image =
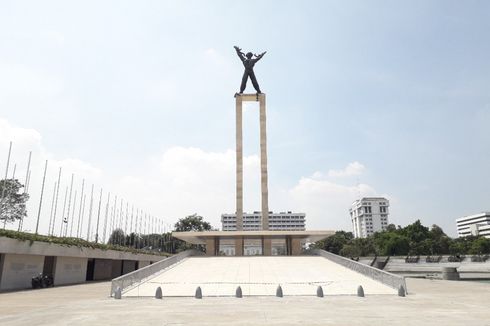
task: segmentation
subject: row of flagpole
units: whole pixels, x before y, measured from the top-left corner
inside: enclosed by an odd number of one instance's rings
[[[118,235],[118,239],[110,239],[112,244],[126,246],[126,236],[129,236],[129,245],[136,247],[142,243],[137,243],[142,234],[146,235],[153,234],[163,234],[169,231],[168,224],[162,219],[156,217],[132,205],[110,192],[104,193],[103,188],[96,190],[92,182],[89,192],[85,178],[80,181],[79,186],[75,186],[75,174],[71,173],[70,182],[61,190],[63,168],[59,167],[57,178],[52,188],[52,195],[50,207],[44,207],[45,194],[48,190],[46,186],[46,178],[49,162],[45,159],[39,199],[36,215],[35,234],[39,234],[40,218],[49,212],[49,219],[47,235],[52,236],[81,238],[90,241],[106,243],[111,234]],[[29,195],[30,189],[32,152],[29,152],[24,183],[24,193]],[[11,161],[12,143],[10,141],[6,164],[4,181],[8,179]],[[24,218],[18,220],[17,230],[22,232],[24,225]],[[5,185],[2,189],[2,200],[7,194]],[[15,163],[11,179],[15,179],[15,171],[17,166]],[[87,223],[86,234],[84,234],[84,221],[87,217]],[[6,228],[7,219],[5,218],[2,228]],[[60,190],[63,198],[60,203]],[[113,232],[119,229],[123,232]],[[136,238],[131,240],[132,236]]]

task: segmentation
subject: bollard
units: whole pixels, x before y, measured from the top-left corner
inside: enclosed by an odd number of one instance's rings
[[[398,296],[403,297],[405,297],[405,292],[406,294],[405,288],[403,287],[404,286],[400,284],[399,288],[398,289]]]
[[[236,290],[236,295],[234,295],[238,298],[242,298],[242,290],[240,286],[238,286]]]
[[[121,299],[122,295],[122,292],[120,287],[117,287],[114,293],[114,298],[117,299]]]
[[[156,300],[157,299],[162,299],[162,291],[161,287],[157,287],[155,295]]]
[[[198,299],[202,299],[202,291],[200,287],[198,286],[195,293],[195,298]]]
[[[324,295],[323,290],[321,286],[318,286],[317,291],[317,297],[324,297]]]
[[[357,291],[357,296],[359,297],[363,297],[365,296],[364,293],[363,287],[360,285],[359,284]]]
[[[279,285],[276,290],[276,297],[283,297],[283,292],[281,286]]]

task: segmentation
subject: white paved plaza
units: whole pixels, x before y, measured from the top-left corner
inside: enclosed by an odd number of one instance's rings
[[[228,297],[205,297],[201,300],[181,297],[159,299],[149,298],[125,298],[118,300],[108,297],[110,287],[110,283],[104,282],[7,293],[0,293],[0,325],[4,326],[44,325],[54,326],[75,325],[190,325],[194,326],[249,325],[273,325],[277,326],[292,325],[347,325],[351,326],[370,325],[410,326],[433,325],[456,326],[489,325],[488,298],[490,291],[490,284],[474,282],[407,279],[409,295],[405,297],[399,297],[395,295],[368,295],[364,298],[353,296],[328,296],[321,298],[310,296],[287,296],[283,298],[256,296],[239,299]]]
[[[277,256],[273,257],[256,256],[252,257],[196,257],[188,258],[166,270],[162,273],[148,280],[142,284],[123,293],[124,297],[154,296],[157,286],[161,287],[164,296],[194,296],[197,286],[201,287],[203,296],[234,296],[237,286],[241,286],[244,296],[274,296],[278,285],[282,287],[284,296],[314,296],[318,286],[322,286],[325,295],[356,295],[359,284],[363,286],[366,295],[379,294],[387,294],[396,295],[396,290],[332,262],[322,257],[314,256]]]

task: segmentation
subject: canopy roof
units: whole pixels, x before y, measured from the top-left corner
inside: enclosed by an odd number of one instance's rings
[[[254,238],[286,238],[287,236],[306,240],[310,242],[315,242],[326,238],[334,234],[336,231],[326,230],[304,231],[278,231],[262,230],[260,231],[204,231],[198,232],[194,231],[186,232],[172,232],[172,236],[181,240],[194,244],[206,244],[206,239],[219,237],[218,238],[222,239],[245,238],[253,239]]]

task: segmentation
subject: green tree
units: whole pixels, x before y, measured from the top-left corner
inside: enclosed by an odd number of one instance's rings
[[[24,186],[16,179],[5,179],[0,181],[0,220],[3,222],[13,222],[20,219],[27,218],[26,203],[29,198],[28,194],[21,192],[21,190]]]
[[[318,241],[313,247],[321,249],[331,252],[335,254],[339,254],[341,250],[347,243],[353,239],[353,234],[350,232],[340,231],[336,231],[335,234],[321,241]]]
[[[344,256],[345,257],[358,257],[362,256],[361,253],[361,251],[359,247],[351,243],[352,244],[345,244],[340,251],[340,255]]]
[[[398,233],[408,239],[409,243],[409,250],[406,254],[419,255],[430,254],[429,250],[429,243],[423,243],[423,241],[430,237],[429,228],[424,226],[420,221],[421,220],[416,220],[414,223],[410,224],[405,227],[398,230]]]
[[[205,231],[212,230],[212,227],[210,223],[203,220],[203,217],[196,214],[195,214],[179,219],[179,221],[173,226],[175,227],[175,231],[179,232],[190,231]]]
[[[145,247],[145,246],[142,239],[143,239],[143,236],[134,232],[129,233],[131,234],[125,235],[125,245],[131,247],[133,247],[139,249]]]
[[[113,230],[108,240],[108,244],[115,245],[125,245],[126,239],[126,235],[122,229],[118,228]]]
[[[395,232],[397,229],[395,225],[393,224],[389,224],[388,226],[387,224],[386,231],[389,232]]]
[[[471,235],[471,236],[462,237],[454,239],[452,242],[451,249],[453,252],[450,253],[454,254],[468,254],[470,253],[473,242],[479,239],[475,236]]]
[[[400,233],[406,237],[407,237],[410,242],[417,243],[422,241],[430,237],[430,235],[429,228],[422,225],[419,219],[413,223],[408,225],[400,230]]]
[[[433,224],[429,232],[429,235],[433,240],[437,240],[443,237],[447,237],[447,236],[442,229],[442,228],[435,224]]]
[[[370,237],[366,238],[361,238],[353,239],[353,243],[358,247],[360,252],[360,256],[364,256],[375,255],[377,254],[376,248],[374,243],[374,239],[373,237]]]
[[[466,253],[465,249],[462,243],[458,241],[454,240],[450,242],[449,249],[449,253],[452,255],[462,255]]]
[[[426,246],[427,252],[421,253],[424,254],[437,255],[450,254],[450,248],[451,240],[444,232],[440,227],[434,224],[431,228],[429,232],[429,239],[432,241],[423,240],[427,241]]]
[[[447,236],[443,236],[436,240],[435,239],[434,248],[434,254],[445,255],[450,253],[450,247],[452,243],[452,239]]]
[[[210,223],[203,220],[203,217],[196,214],[194,214],[180,219],[174,226],[174,231],[178,232],[201,231],[207,231],[214,230]],[[204,250],[203,246],[197,245],[192,245],[181,240],[171,237],[171,247],[173,253],[179,252],[193,248]]]
[[[358,238],[350,240],[340,251],[340,254],[344,256],[356,257],[363,256],[375,255],[376,253],[373,236],[366,238]]]
[[[332,236],[322,241],[315,243],[312,247],[322,249],[345,256],[352,257],[375,255],[443,255],[490,254],[490,239],[474,236],[473,235],[459,238],[452,239],[446,235],[442,228],[434,224],[430,229],[417,220],[413,223],[404,227],[394,225],[390,223],[385,231],[377,232],[373,235],[367,238],[353,238],[352,233],[343,231],[338,231]]]
[[[407,237],[394,232],[379,232],[374,235],[375,239],[374,238],[377,253],[384,256],[389,255],[407,255],[410,249],[410,245],[409,241]]]
[[[488,239],[484,237],[479,237],[473,241],[471,246],[470,249],[470,253],[473,254],[479,254],[477,255],[485,254],[489,254],[490,252],[490,239]]]

